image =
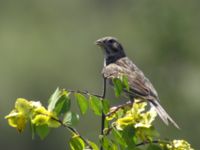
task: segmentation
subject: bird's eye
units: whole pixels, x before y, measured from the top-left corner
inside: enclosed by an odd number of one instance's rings
[[[109,39],[111,40],[107,40],[109,41],[107,42],[111,44],[115,42],[114,41],[113,39]]]

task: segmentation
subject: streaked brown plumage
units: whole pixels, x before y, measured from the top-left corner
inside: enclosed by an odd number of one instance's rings
[[[135,98],[133,97],[138,98],[148,101],[152,107],[153,106],[155,108],[158,114],[165,124],[168,125],[170,121],[175,127],[179,128],[177,124],[175,122],[168,114],[158,102],[159,98],[157,93],[155,89],[149,80],[145,76],[141,70],[127,57],[126,56],[122,46],[117,40],[116,38],[110,37],[105,37],[96,41],[96,44],[100,46],[104,51],[104,67],[102,71],[103,76],[112,84],[112,79],[120,76],[123,75],[127,76],[130,89],[130,91],[129,92],[124,89],[124,92],[130,97]]]

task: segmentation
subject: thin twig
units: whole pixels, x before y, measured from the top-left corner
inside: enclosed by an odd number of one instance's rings
[[[75,134],[80,137],[89,148],[92,149],[92,147],[88,141],[89,140],[84,139],[84,137],[82,137],[78,131],[76,129],[65,124],[60,120],[53,117],[50,118],[58,122],[64,127],[66,128],[71,132]]]
[[[108,116],[109,116],[113,114],[119,110],[119,109],[124,108],[128,106],[130,106],[134,103],[130,101],[127,102],[127,103],[119,105],[114,108],[115,109],[111,111],[107,114],[105,115]]]
[[[102,100],[102,102],[106,95],[106,78],[104,78],[103,81],[103,86],[102,97],[101,95]],[[103,136],[103,131],[105,127],[105,115],[102,109],[102,118],[101,123],[102,121],[101,128],[101,133]]]
[[[142,146],[148,144],[152,144],[152,143],[156,144],[161,143],[167,144],[171,142],[164,140],[154,140],[152,141],[146,141],[136,144],[136,147]]]
[[[77,90],[73,90],[69,89],[66,91],[73,93],[79,93],[84,94],[89,96],[90,95],[95,96],[101,98],[103,104],[103,100],[105,99],[106,93],[106,78],[103,78],[103,88],[102,95],[92,94],[85,90],[86,91]],[[73,132],[74,133],[80,136],[80,137],[87,145],[91,147],[87,140],[84,139],[75,129],[68,126],[62,123],[62,121],[56,120],[58,121],[62,124],[61,125],[67,128]],[[105,133],[103,133],[105,126],[105,117],[106,117],[102,110],[101,126],[101,133],[102,135]],[[100,150],[103,150],[102,144]]]
[[[103,111],[102,109],[102,113],[101,124],[101,135],[105,134],[102,132],[104,132],[105,124],[105,117],[106,117]],[[105,99],[106,93],[106,78],[103,78],[103,89],[101,99],[102,97],[102,104],[104,99]],[[101,144],[100,150],[103,150],[103,146]]]
[[[79,90],[75,90],[67,89],[68,92],[74,93],[78,93],[82,94],[95,96],[101,98],[103,97],[101,95],[93,94],[89,93],[87,90],[83,91]]]

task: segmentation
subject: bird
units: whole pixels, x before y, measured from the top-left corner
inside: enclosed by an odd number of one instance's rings
[[[130,90],[128,91],[124,87],[123,92],[125,92],[131,99],[138,98],[146,101],[151,105],[149,106],[154,107],[157,113],[162,120],[166,125],[169,125],[169,123],[173,124],[175,127],[179,129],[179,127],[177,124],[170,116],[161,105],[159,99],[158,94],[154,87],[150,81],[144,74],[126,55],[123,47],[121,43],[118,42],[117,38],[108,36],[99,39],[95,42],[102,50],[103,48],[104,56],[104,66],[102,70],[102,74],[104,78],[107,81],[112,85],[114,84],[113,81],[114,78],[118,78],[120,75],[124,75],[127,77]]]

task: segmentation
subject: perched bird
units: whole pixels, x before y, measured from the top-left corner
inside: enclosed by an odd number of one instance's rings
[[[117,78],[121,75],[123,75],[127,76],[130,89],[128,92],[125,88],[123,91],[131,98],[139,98],[141,99],[149,102],[150,106],[154,107],[160,117],[166,125],[168,125],[170,121],[175,127],[179,128],[179,127],[176,123],[169,115],[159,103],[159,98],[157,93],[151,82],[149,80],[144,74],[126,55],[122,46],[115,37],[104,37],[96,41],[96,44],[101,47],[104,51],[104,67],[102,71],[103,77],[107,80],[113,85],[112,80],[113,82],[113,78]]]

